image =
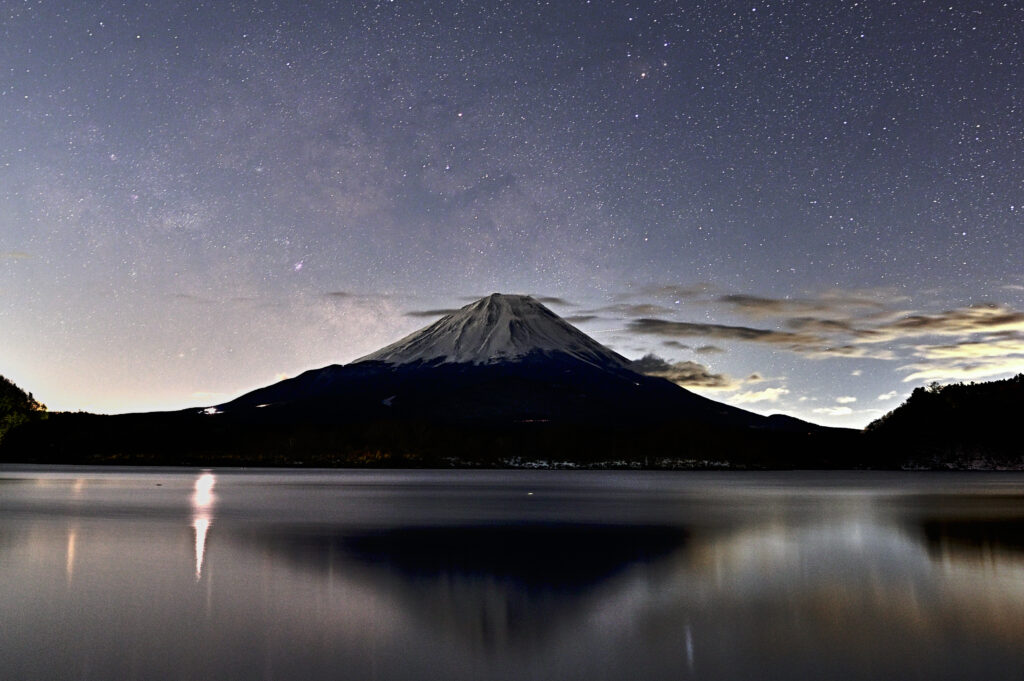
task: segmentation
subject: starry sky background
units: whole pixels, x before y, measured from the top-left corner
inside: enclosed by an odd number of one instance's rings
[[[895,1],[535,2],[93,2],[0,0],[0,371],[53,409],[115,412],[212,404],[309,368],[353,360],[431,321],[431,317],[493,291],[535,294],[592,336],[657,372],[712,397],[763,413],[784,412],[825,424],[863,426],[927,381],[990,380],[1024,371],[1024,5],[1014,2]]]

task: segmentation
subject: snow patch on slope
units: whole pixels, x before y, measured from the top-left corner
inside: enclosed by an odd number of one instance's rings
[[[394,343],[359,359],[355,363],[375,361],[396,365],[419,363],[458,363],[485,364],[518,359],[534,353],[569,356],[596,366],[619,369],[628,368],[629,360],[602,345],[563,320],[530,296],[495,294],[477,301]]]

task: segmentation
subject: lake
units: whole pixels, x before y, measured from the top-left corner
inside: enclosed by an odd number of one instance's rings
[[[34,467],[0,466],[0,676],[21,681],[76,679],[301,679],[909,679],[1019,679],[1024,669],[1024,475],[1009,473],[904,473],[497,471],[356,471]]]

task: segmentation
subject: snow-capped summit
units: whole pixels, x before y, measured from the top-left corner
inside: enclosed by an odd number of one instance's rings
[[[563,320],[530,296],[495,293],[477,301],[392,344],[359,359],[355,363],[375,361],[393,365],[420,364],[488,364],[518,359],[538,354],[550,356],[566,356],[603,368],[628,369],[629,361],[591,338]]]

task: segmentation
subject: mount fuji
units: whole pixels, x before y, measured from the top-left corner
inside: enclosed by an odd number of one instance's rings
[[[630,360],[595,341],[528,296],[494,294],[469,305],[392,344],[348,364],[325,366],[253,391],[220,405],[169,412],[111,415],[62,413],[4,436],[4,455],[28,463],[130,463],[183,465],[364,466],[435,467],[543,465],[764,468],[849,466],[857,450],[851,433],[821,427],[786,416],[762,416],[699,396],[665,379],[636,373]]]
[[[322,420],[411,419],[442,423],[536,423],[583,424],[587,423],[650,424],[671,420],[736,427],[781,429],[814,427],[787,417],[765,417],[701,397],[667,380],[643,375],[631,369],[632,362],[577,329],[530,296],[493,294],[472,303],[395,342],[349,364],[314,369],[214,407],[211,411],[230,413],[259,408],[264,417],[276,412],[294,417],[299,412]]]
[[[358,360],[357,362],[377,361],[393,365],[405,365],[419,363],[492,364],[504,361],[515,361],[538,353],[550,356],[561,356],[612,370],[628,368],[630,361],[605,347],[566,322],[531,297],[520,295],[504,295],[496,293],[479,300],[396,342]]]

